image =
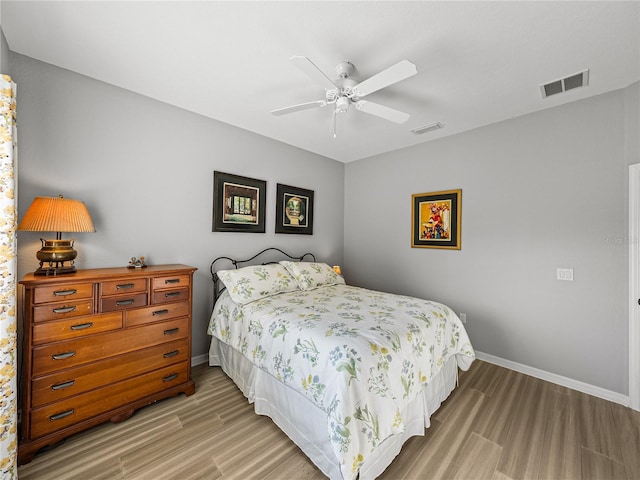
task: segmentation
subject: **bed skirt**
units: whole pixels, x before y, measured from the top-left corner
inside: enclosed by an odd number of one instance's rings
[[[327,424],[327,416],[325,412],[313,404],[303,395],[287,386],[268,373],[258,368],[242,355],[226,344],[212,337],[209,354],[209,366],[221,366],[223,371],[235,382],[250,403],[254,403],[255,413],[269,417],[305,454],[330,480],[342,480],[342,476],[339,462],[328,439]],[[359,480],[374,479],[382,473],[399,453],[403,445],[411,436],[424,435],[424,429],[430,427],[430,417],[455,388],[457,380],[457,363],[455,357],[451,357],[440,371],[425,388],[423,394],[410,403],[402,413],[406,428],[402,434],[393,436],[383,441],[361,466]]]

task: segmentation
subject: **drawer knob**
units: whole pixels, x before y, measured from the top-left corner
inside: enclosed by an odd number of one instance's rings
[[[161,309],[163,310],[159,310],[152,312],[152,316],[168,314],[169,312],[169,310],[167,309]]]
[[[68,351],[70,352],[66,352],[52,355],[52,359],[55,360],[62,360],[70,358],[74,356],[75,356],[76,352],[74,351]]]
[[[165,279],[165,284],[173,284],[180,283],[180,279],[167,279],[166,281]]]
[[[116,306],[120,306],[131,305],[136,301],[133,299],[126,299],[128,300],[124,300],[116,301]]]
[[[66,290],[54,291],[53,294],[55,296],[64,296],[73,295],[77,293],[77,290],[75,289],[68,289],[70,290]]]
[[[176,297],[181,295],[181,292],[167,292],[169,293],[165,293],[165,298],[169,298]]]
[[[71,380],[66,382],[58,384],[52,385],[51,390],[53,391],[62,390],[70,387],[74,385],[75,385],[75,380]]]
[[[178,333],[179,329],[177,326],[176,328],[175,328],[164,330],[164,335],[168,335],[176,333]]]
[[[119,290],[124,290],[134,288],[135,285],[132,283],[128,283],[130,284],[122,284],[116,285],[116,289]]]
[[[82,330],[90,328],[93,326],[93,322],[88,322],[82,324],[72,325],[70,328],[75,331],[78,330]]]
[[[63,412],[50,416],[50,421],[53,421],[60,420],[74,414],[74,409],[71,409],[64,412]]]
[[[75,306],[65,307],[55,308],[53,309],[53,313],[58,314],[63,314],[75,311],[76,310],[76,306],[74,305]]]
[[[168,382],[173,380],[177,378],[178,376],[178,374],[176,373],[174,373],[167,376],[163,377],[163,382]]]
[[[170,358],[175,356],[178,355],[179,351],[180,350],[173,350],[175,351],[168,352],[163,355],[164,358]]]

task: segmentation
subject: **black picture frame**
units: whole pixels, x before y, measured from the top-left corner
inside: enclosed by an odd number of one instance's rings
[[[217,232],[232,232],[265,233],[266,185],[266,181],[222,172],[214,171],[213,202],[213,224],[212,231]]]
[[[462,189],[416,194],[412,195],[412,248],[418,248],[461,249],[461,201]]]
[[[281,184],[277,184],[275,233],[313,235],[313,213],[314,191],[297,187]]]

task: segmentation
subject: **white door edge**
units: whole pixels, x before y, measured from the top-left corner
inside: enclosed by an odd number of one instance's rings
[[[629,290],[629,407],[640,412],[640,306],[639,302],[640,296],[640,181],[640,163],[629,165]]]

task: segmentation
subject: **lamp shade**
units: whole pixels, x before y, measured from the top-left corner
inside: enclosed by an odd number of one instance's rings
[[[95,228],[88,210],[84,203],[78,200],[64,198],[60,197],[35,197],[32,203],[18,226],[18,230],[27,231],[52,232],[95,232]]]

